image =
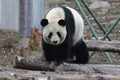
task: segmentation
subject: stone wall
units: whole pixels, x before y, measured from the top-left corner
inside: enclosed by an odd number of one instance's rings
[[[118,17],[119,15],[120,17],[120,0],[86,0],[89,5],[89,7],[93,12],[97,18],[101,23],[107,32],[109,29],[116,20]],[[75,0],[66,0],[68,1],[62,0],[45,0],[45,9],[47,14],[47,11],[54,7],[63,5],[72,7],[73,8],[77,10],[78,10],[78,9],[75,4],[74,1]],[[79,0],[86,14],[86,15],[91,22],[93,26],[98,34],[99,38],[102,38],[104,35],[102,31],[101,31],[99,27],[95,22],[93,18],[91,17],[89,13],[86,9],[82,4],[80,0]],[[116,27],[115,27],[110,35],[110,37],[114,40],[120,40],[120,20],[119,22]],[[84,34],[85,34],[85,38],[90,39],[94,38],[93,37],[93,36],[87,24],[86,23],[85,21],[85,26],[86,24]]]

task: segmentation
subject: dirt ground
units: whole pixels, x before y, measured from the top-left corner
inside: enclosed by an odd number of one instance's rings
[[[19,36],[17,32],[5,30],[0,30],[0,66],[3,66],[10,67],[13,59],[14,59],[17,54],[18,56],[18,44]],[[93,56],[92,57],[90,60],[90,62],[97,62],[98,63],[103,62],[107,62],[106,57],[104,56],[105,55],[99,52],[95,52],[97,53]],[[114,63],[120,63],[120,54],[116,53],[110,53],[110,55]],[[37,55],[36,55],[33,57],[37,56],[37,58],[39,54]]]
[[[18,33],[11,31],[4,30],[0,30],[0,65],[5,66],[10,66],[11,62],[11,60],[16,56],[14,55],[18,55],[17,54],[18,49],[17,51],[18,42],[19,38]]]

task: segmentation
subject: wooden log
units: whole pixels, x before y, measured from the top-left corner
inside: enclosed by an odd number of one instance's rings
[[[27,60],[22,58],[16,57],[15,61],[16,61],[13,66],[15,68],[27,69],[32,70],[39,70],[50,71],[50,70],[59,72],[64,71],[79,71],[85,73],[83,72],[88,73],[93,73],[108,74],[120,74],[120,65],[114,64],[84,64],[86,65],[78,64],[74,64],[64,63],[59,66],[53,65],[52,67],[51,64],[46,63],[48,62],[37,60]]]
[[[33,67],[35,67],[35,64],[37,64],[37,70],[41,70],[41,67],[44,67],[40,65],[39,66],[38,68],[38,61],[37,63],[35,62],[34,64],[34,60],[32,63],[29,59],[29,62],[31,63],[25,64],[27,62],[24,58],[25,63],[22,62],[23,58],[19,59],[20,60],[17,64],[19,64],[20,63],[22,66],[24,63],[24,67],[26,66],[26,68],[29,69],[31,68],[28,68],[32,66],[32,71],[28,70],[15,69],[7,68],[0,67],[0,75],[4,75],[4,79],[6,76],[8,79],[8,76],[11,77],[9,80],[23,80],[21,79],[31,80],[35,79],[36,80],[120,80],[120,65],[112,64],[88,64],[84,65],[80,64],[72,64],[64,63],[59,66],[55,68],[52,68],[52,70],[56,70],[53,72],[49,72],[50,69],[47,67],[51,67],[50,66],[49,64],[44,66],[45,68],[43,69],[47,71],[48,72],[43,71],[33,71]],[[1,80],[3,76],[0,76],[0,78]],[[27,66],[25,65],[29,65]],[[36,70],[36,68],[34,69]],[[17,79],[18,78],[20,79]],[[21,63],[20,62],[21,61]]]
[[[16,68],[21,69],[34,70],[46,70],[44,71],[48,70],[49,71],[50,70],[51,71],[55,70],[57,66],[53,65],[52,65],[49,63],[45,61],[39,60],[34,60],[24,59],[23,57],[19,56],[17,56],[13,61],[13,67]]]
[[[92,73],[87,73],[78,71],[74,71],[60,72],[52,72],[34,71],[26,70],[14,69],[10,68],[0,67],[0,80],[5,80],[3,79],[8,80],[120,80],[120,77],[118,73],[118,75],[114,74],[108,74],[94,73],[90,72]]]
[[[55,71],[59,72],[62,71],[60,72],[65,71],[80,71],[82,73],[90,73],[103,74],[114,75],[114,74],[116,75],[120,74],[120,65],[114,64],[83,64],[85,65],[81,64],[73,64],[63,63],[65,64],[61,64],[61,65],[57,67]]]
[[[93,40],[86,40],[86,43],[88,47],[89,51],[101,51],[112,52],[116,52],[120,53],[120,41],[107,41]]]

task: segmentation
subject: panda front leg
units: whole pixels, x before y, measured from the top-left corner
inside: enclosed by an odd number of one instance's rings
[[[61,45],[58,47],[57,47],[55,56],[55,60],[57,63],[57,65],[62,64],[64,61],[65,63],[68,58],[69,53],[70,55],[70,48],[69,44],[65,45],[63,45],[65,44]]]
[[[59,48],[59,50],[57,50],[57,53],[55,57],[55,61],[56,61],[58,65],[64,62],[68,59],[68,55],[70,51],[69,47],[62,46],[64,47]]]
[[[53,62],[57,65],[59,65],[65,61],[67,60],[69,52],[70,52],[70,48],[69,44],[63,44],[56,46],[51,45],[47,44],[43,41],[42,44],[43,49],[45,58],[47,62]]]
[[[89,62],[89,56],[88,49],[84,41],[81,39],[82,40],[78,42],[72,49],[72,53],[74,53],[76,58],[76,61],[75,59],[74,63],[85,64]]]
[[[42,42],[42,46],[44,55],[47,62],[50,62],[54,60],[54,55],[53,52],[54,54],[53,47],[52,46],[47,44],[43,41]]]

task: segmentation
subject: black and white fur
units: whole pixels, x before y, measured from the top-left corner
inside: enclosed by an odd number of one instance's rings
[[[75,56],[76,58],[75,63],[85,64],[88,63],[88,59],[89,55],[88,54],[88,50],[86,45],[82,38],[83,36],[84,25],[82,17],[81,17],[77,11],[69,7],[56,7],[49,11],[46,17],[46,18],[41,20],[41,25],[43,26],[42,35],[42,45],[46,60],[50,62],[52,61],[56,61],[59,64],[63,62],[64,61],[68,60],[68,58],[73,57]]]

